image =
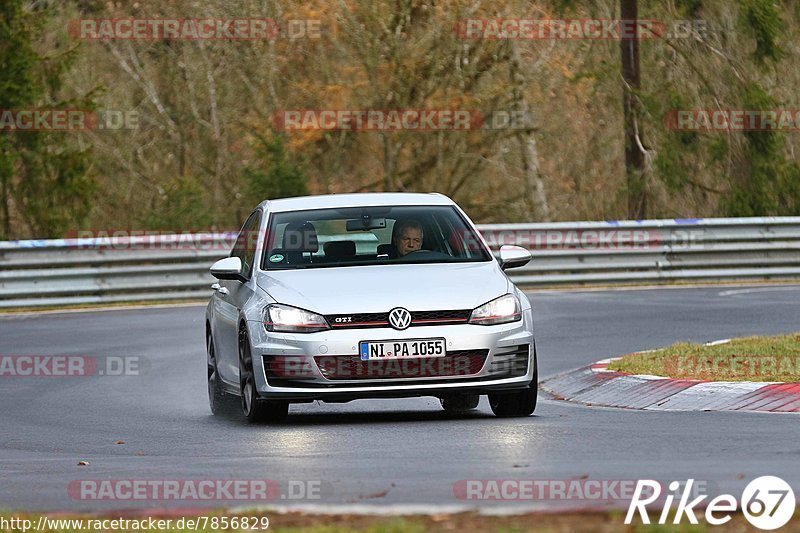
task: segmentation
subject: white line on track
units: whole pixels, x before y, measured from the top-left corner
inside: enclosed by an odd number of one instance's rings
[[[788,286],[774,287],[767,287],[753,288],[733,290],[723,291],[718,293],[719,296],[732,296],[736,295],[764,292],[773,292],[791,290],[796,290],[800,289],[800,286],[786,285]]]
[[[205,307],[208,302],[185,302],[183,303],[147,304],[124,306],[126,305],[70,309],[57,309],[37,311],[11,312],[0,313],[0,321],[5,319],[10,320],[24,317],[48,315],[61,314],[91,313],[96,312],[121,311],[140,310],[172,308],[197,307]]]
[[[622,286],[576,287],[528,288],[523,291],[528,294],[584,293],[605,292],[655,291],[660,290],[700,289],[729,288],[748,286],[744,291],[772,290],[800,289],[800,285],[795,282],[764,282],[765,287],[753,287],[753,282],[749,283],[721,283],[660,285]],[[738,293],[737,289],[732,291],[724,291],[724,293]]]

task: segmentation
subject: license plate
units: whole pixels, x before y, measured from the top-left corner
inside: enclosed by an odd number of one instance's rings
[[[446,354],[446,346],[445,339],[418,339],[393,341],[359,342],[361,360],[365,361],[379,359],[391,359],[412,358],[435,357],[444,357]]]

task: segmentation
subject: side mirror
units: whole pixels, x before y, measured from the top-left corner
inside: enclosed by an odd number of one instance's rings
[[[510,245],[505,245],[500,248],[500,265],[503,270],[520,267],[526,265],[532,258],[531,253],[526,249],[522,247]]]
[[[212,265],[210,271],[213,276],[220,280],[232,280],[245,281],[242,275],[242,263],[240,258],[236,257],[228,257],[219,260]]]

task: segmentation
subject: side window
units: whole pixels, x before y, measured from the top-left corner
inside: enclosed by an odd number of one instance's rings
[[[243,226],[231,252],[230,256],[239,258],[242,263],[242,274],[248,279],[251,275],[255,259],[256,247],[258,240],[258,231],[260,226],[261,216],[260,212],[256,210],[247,220]]]

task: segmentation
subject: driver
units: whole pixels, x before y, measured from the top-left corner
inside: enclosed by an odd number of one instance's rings
[[[396,229],[393,244],[397,252],[397,257],[402,257],[412,252],[418,251],[422,248],[423,236],[423,230],[422,225],[418,220],[410,219],[401,222]]]

